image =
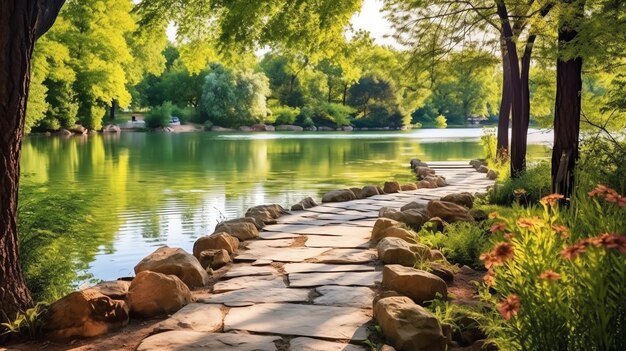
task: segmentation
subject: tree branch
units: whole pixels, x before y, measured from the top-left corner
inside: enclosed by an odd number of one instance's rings
[[[38,9],[36,25],[36,30],[35,34],[37,39],[47,32],[52,26],[56,20],[58,16],[60,10],[65,2],[65,0],[38,0]]]

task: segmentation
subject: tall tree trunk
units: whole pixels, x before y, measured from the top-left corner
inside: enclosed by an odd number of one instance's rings
[[[332,86],[329,82],[328,87],[328,103],[330,104],[332,101]]]
[[[344,84],[343,94],[342,99],[342,103],[344,106],[346,105],[348,88],[348,84]]]
[[[522,89],[520,77],[520,68],[516,45],[506,6],[503,0],[496,0],[496,4],[498,15],[500,19],[506,44],[507,53],[510,65],[511,75],[512,113],[512,120],[511,151],[510,155],[511,161],[511,176],[515,178],[519,176],[525,169],[526,157],[526,140],[527,132],[523,127],[524,123],[522,116],[523,112],[522,103]]]
[[[573,193],[574,183],[574,173],[578,155],[582,83],[582,69],[583,61],[581,57],[576,57],[565,60],[559,55],[557,62],[557,69],[556,96],[554,126],[554,144],[552,156],[552,189],[554,193],[562,194],[567,198]],[[573,19],[560,21],[558,37],[559,45],[559,51],[576,39],[577,35],[576,24],[584,15],[584,1],[576,4],[576,0],[563,0],[564,5],[571,7],[575,6]]]
[[[117,104],[117,102],[114,98],[111,102],[110,111],[110,119],[111,121],[115,120],[115,116]]]
[[[511,112],[512,99],[511,88],[511,73],[510,64],[506,47],[506,45],[503,38],[502,49],[503,71],[502,94],[499,114],[497,136],[497,152],[498,158],[503,160],[508,158],[509,148],[509,123]]]
[[[48,30],[54,22],[63,3],[58,0],[5,0],[0,3],[0,56],[0,321],[14,320],[17,312],[32,305],[32,298],[25,284],[20,266],[17,230],[17,210],[20,173],[20,160],[29,85],[32,53],[36,39]]]

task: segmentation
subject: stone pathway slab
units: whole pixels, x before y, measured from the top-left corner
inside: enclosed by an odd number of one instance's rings
[[[369,246],[369,237],[346,236],[342,237],[334,236],[330,236],[308,235],[308,238],[305,244],[306,247],[333,248],[363,248],[367,249]]]
[[[194,351],[201,350],[224,351],[277,351],[274,341],[281,339],[277,336],[266,336],[230,333],[209,333],[183,330],[181,331],[171,331],[157,334],[144,339],[137,349],[137,351]]]
[[[232,278],[244,276],[261,276],[276,275],[279,273],[273,267],[267,266],[256,266],[243,265],[239,266],[234,266],[222,277],[227,278]]]
[[[238,256],[235,257],[235,261],[254,261],[262,259],[268,259],[277,262],[301,262],[318,256],[329,250],[326,248],[292,247],[294,248],[263,248],[241,252]]]
[[[282,288],[286,287],[282,277],[278,276],[244,276],[226,280],[220,281],[214,285],[213,290],[214,293],[253,288]]]
[[[375,250],[346,249],[333,249],[316,258],[315,262],[322,263],[343,264],[364,263],[368,263],[377,260],[377,254]]]
[[[303,337],[299,337],[291,340],[289,350],[292,351],[360,351],[366,351],[371,349],[360,346],[348,344],[338,343]]]
[[[375,294],[370,288],[366,287],[326,286],[321,286],[314,289],[320,295],[313,300],[313,304],[320,305],[363,308],[366,309],[372,307],[372,303]]]
[[[247,243],[246,247],[250,250],[262,248],[275,247],[287,247],[291,246],[294,242],[294,238],[287,238],[289,239],[266,240],[258,240],[246,242]]]
[[[185,330],[191,330],[199,332],[214,332],[218,331],[222,328],[223,318],[223,314],[219,305],[209,305],[198,303],[194,303],[186,306],[178,311],[169,318],[158,324],[155,329],[156,331]]]
[[[327,285],[356,286],[375,286],[375,282],[379,282],[382,281],[382,272],[378,271],[372,272],[344,272],[322,273],[295,273],[289,274],[289,287],[313,287]]]
[[[213,304],[223,304],[232,305],[239,302],[262,303],[298,302],[305,302],[309,299],[310,289],[278,288],[263,288],[251,288],[232,291],[219,294],[213,294],[199,300],[197,302]]]
[[[231,308],[224,321],[224,331],[237,330],[243,330],[260,333],[268,333],[284,335],[305,336],[339,340],[349,340],[362,341],[367,338],[367,330],[366,325],[371,319],[371,315],[364,310],[355,308],[291,304],[277,304],[269,303],[240,308]]]
[[[291,263],[283,265],[283,268],[287,274],[296,273],[302,273],[325,272],[347,272],[370,271],[375,271],[376,267],[368,265],[335,264],[306,263]]]

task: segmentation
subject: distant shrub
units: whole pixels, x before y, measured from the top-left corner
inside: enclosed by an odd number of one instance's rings
[[[488,237],[486,233],[486,229],[475,223],[464,222],[450,223],[446,226],[443,233],[439,232],[433,233],[428,229],[424,229],[418,233],[419,240],[423,243],[431,247],[441,250],[449,261],[454,264],[467,265],[474,268],[479,268],[483,267],[482,263],[479,259],[480,254],[486,249],[488,241]]]
[[[300,113],[300,109],[292,107],[285,106],[281,106],[272,110],[272,114],[274,119],[274,124],[279,125],[288,125],[295,124],[297,118]]]
[[[189,122],[196,122],[200,120],[200,114],[197,108],[189,106],[182,108],[176,105],[172,105],[172,116],[178,117],[183,124]]]
[[[440,115],[435,118],[435,123],[436,121],[437,128],[446,128],[447,126],[447,119],[445,116],[441,115]]]
[[[521,174],[518,178],[511,178],[507,179],[503,182],[496,184],[489,195],[489,201],[494,204],[503,205],[510,205],[516,202],[526,206],[537,202],[543,197],[551,193],[551,167],[549,162],[545,161],[529,166],[527,170]]]
[[[146,126],[149,128],[168,127],[174,108],[171,102],[164,102],[161,106],[157,106],[153,108],[147,115],[145,119]]]

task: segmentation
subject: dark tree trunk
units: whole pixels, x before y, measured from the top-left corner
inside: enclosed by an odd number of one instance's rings
[[[552,189],[554,193],[563,194],[567,199],[573,193],[574,183],[574,173],[578,155],[580,118],[581,109],[582,75],[583,61],[581,57],[570,58],[566,61],[559,57],[557,61],[557,78],[554,129],[554,144],[552,156]],[[570,22],[561,21],[558,34],[559,50],[576,39],[578,33],[575,27],[575,21],[581,19],[584,13],[584,4],[574,5],[575,0],[564,0],[565,5],[576,6],[574,19]]]
[[[111,102],[110,113],[110,119],[111,121],[115,120],[115,116],[117,104],[117,102],[114,98]]]
[[[525,169],[527,132],[524,128],[522,100],[522,89],[520,77],[520,68],[516,45],[506,6],[503,0],[496,0],[497,10],[501,22],[511,73],[511,88],[510,92],[512,95],[512,130],[510,151],[511,167],[511,176],[515,178],[519,176]]]
[[[497,136],[497,150],[498,158],[503,160],[508,158],[509,144],[509,123],[511,112],[512,99],[511,88],[511,73],[510,64],[506,48],[506,45],[503,40],[502,54],[503,64],[503,71],[502,94],[499,114]]]
[[[332,101],[332,85],[330,84],[328,84],[328,103],[330,104]]]
[[[24,131],[24,123],[30,78],[31,58],[35,40],[51,27],[63,3],[57,0],[42,1],[30,0],[5,0],[0,3],[0,80],[0,321],[14,320],[17,312],[32,305],[32,298],[25,284],[20,266],[17,230],[17,212],[21,148]]]
[[[343,94],[342,99],[342,103],[345,107],[346,104],[347,98],[348,85],[346,84],[344,84]]]

